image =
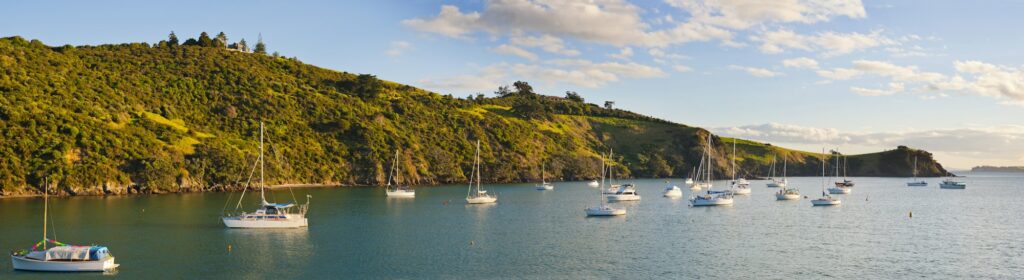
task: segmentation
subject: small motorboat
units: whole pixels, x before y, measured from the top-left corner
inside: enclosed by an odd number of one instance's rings
[[[637,201],[641,199],[641,197],[638,193],[635,185],[631,184],[624,184],[617,193],[607,195],[607,199],[609,202],[628,201]]]
[[[669,198],[678,198],[682,197],[683,194],[680,188],[674,185],[670,185],[665,188],[665,190],[663,196]]]
[[[590,187],[599,187],[600,185],[600,183],[596,180],[594,180],[590,182],[587,185]]]
[[[797,189],[788,188],[784,187],[784,188],[775,193],[777,200],[798,200],[802,197]]]
[[[944,180],[940,183],[939,187],[943,189],[965,189],[966,187],[966,183],[955,181],[953,179],[949,178]]]

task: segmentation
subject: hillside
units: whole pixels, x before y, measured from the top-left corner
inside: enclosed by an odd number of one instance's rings
[[[972,172],[1008,172],[1019,173],[1024,172],[1024,166],[976,166],[971,169]]]
[[[493,183],[538,180],[541,162],[546,162],[549,175],[566,180],[598,177],[600,162],[596,155],[614,147],[619,174],[637,177],[685,177],[700,158],[700,140],[708,131],[588,103],[574,93],[564,98],[538,95],[525,83],[498,90],[500,97],[457,98],[362,75],[317,68],[294,59],[192,45],[130,43],[117,45],[50,47],[38,41],[13,37],[0,39],[0,193],[4,195],[36,193],[45,176],[64,194],[110,194],[203,191],[237,187],[244,181],[258,152],[258,126],[265,121],[268,141],[268,183],[319,183],[353,185],[377,185],[386,180],[387,169],[397,147],[401,149],[400,180],[417,185],[465,181],[477,138],[483,143],[484,179]],[[922,176],[936,176],[946,172],[927,152],[904,148],[879,153],[849,156],[851,176],[909,176],[913,155],[919,158]],[[738,165],[745,176],[764,175],[773,152],[789,158],[791,176],[816,174],[819,170],[817,155],[739,139]],[[716,137],[717,174],[726,174],[728,139]]]

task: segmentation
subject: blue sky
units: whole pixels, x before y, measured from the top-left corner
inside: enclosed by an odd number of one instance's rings
[[[196,36],[202,31],[227,33],[232,41],[243,38],[252,43],[261,32],[270,50],[326,68],[362,73],[458,96],[492,92],[497,86],[525,79],[545,94],[560,95],[569,89],[596,103],[614,99],[618,107],[690,125],[705,127],[722,134],[743,137],[813,151],[824,145],[853,153],[874,151],[904,145],[931,150],[945,165],[960,169],[982,164],[1024,166],[1024,60],[1018,50],[1024,41],[1016,29],[1024,23],[1015,13],[1024,9],[1023,1],[857,1],[661,0],[627,1],[480,0],[476,1],[200,1],[153,2],[117,1],[25,1],[3,3],[5,16],[0,18],[0,36],[21,36],[54,45],[135,42],[158,42],[173,30],[183,39]]]

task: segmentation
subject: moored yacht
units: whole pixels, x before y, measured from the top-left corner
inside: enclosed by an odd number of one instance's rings
[[[683,195],[682,191],[678,186],[672,185],[668,182],[666,182],[667,185],[664,191],[663,196],[669,198],[679,198]]]
[[[608,202],[627,201],[637,201],[641,199],[641,197],[636,189],[636,186],[633,184],[624,184],[616,193],[607,195]]]
[[[826,162],[824,158],[824,149],[823,149],[821,162],[822,166],[822,197],[812,200],[811,202],[813,206],[832,206],[841,204],[841,200],[837,198],[832,197],[825,191],[826,179],[825,164]],[[836,183],[839,184],[839,182]]]
[[[55,272],[97,272],[112,271],[120,265],[115,262],[115,258],[109,251],[107,247],[95,245],[87,246],[71,245],[62,243],[53,239],[49,239],[47,235],[48,211],[48,183],[44,183],[44,202],[43,239],[30,248],[11,252],[13,270]],[[48,248],[49,244],[54,246]]]
[[[467,193],[466,200],[468,204],[483,204],[496,203],[498,197],[489,193],[485,190],[481,189],[480,150],[480,141],[477,139],[476,151],[473,168]],[[476,182],[476,186],[474,190],[474,178]]]
[[[729,192],[735,195],[747,195],[751,194],[751,190],[749,186],[749,182],[745,178],[741,178],[737,179],[736,176],[737,171],[736,168],[735,159],[737,155],[736,152],[736,141],[734,137],[733,141],[732,154],[731,160],[732,178],[730,189]]]
[[[711,155],[712,149],[711,135],[709,132],[704,152],[704,157],[706,158],[701,160],[708,163],[703,173],[697,177],[698,181],[707,185],[708,189],[705,194],[698,194],[691,196],[690,200],[691,206],[724,206],[733,204],[733,194],[726,191],[712,191],[712,178],[711,163],[712,159]]]
[[[249,213],[243,212],[237,215],[226,215],[221,219],[227,228],[250,228],[254,229],[263,228],[293,228],[308,227],[308,222],[306,216],[309,204],[310,196],[306,196],[307,200],[305,204],[299,205],[294,203],[282,204],[267,202],[265,195],[265,190],[264,171],[265,167],[264,142],[264,127],[261,121],[260,128],[260,154],[258,158],[258,162],[260,171],[260,207],[254,212]],[[240,209],[247,188],[243,192],[237,204],[235,210]],[[297,208],[297,210],[293,213],[291,208]]]
[[[587,216],[621,216],[626,214],[626,210],[623,208],[617,208],[605,204],[605,194],[602,190],[607,173],[605,172],[608,171],[605,159],[602,154],[602,165],[601,182],[598,188],[599,200],[599,204],[596,206],[585,208],[585,212]],[[612,153],[610,149],[608,156],[608,158],[611,158]]]
[[[536,187],[536,190],[553,190],[554,186],[546,181],[546,177],[545,172],[544,165],[542,162],[542,183]]]
[[[387,197],[410,198],[415,198],[415,190],[411,189],[408,185],[402,185],[398,183],[398,170],[399,150],[396,150],[395,157],[393,164],[389,173],[388,180],[385,191]],[[394,179],[396,185],[394,189],[391,188],[392,183],[392,179]]]
[[[940,184],[939,187],[943,189],[965,189],[967,185],[963,182],[961,182],[954,180],[952,176],[945,178]]]
[[[922,180],[918,180],[917,175],[917,157],[914,158],[913,179],[905,184],[908,186],[915,187],[921,187],[929,185],[926,181]]]

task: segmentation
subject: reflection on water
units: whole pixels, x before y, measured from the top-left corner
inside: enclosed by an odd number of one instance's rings
[[[597,204],[598,191],[582,182],[558,182],[555,191],[536,192],[533,184],[492,184],[485,188],[501,195],[497,204],[467,205],[464,201],[466,185],[419,188],[415,199],[386,198],[381,188],[304,189],[315,197],[309,215],[309,229],[251,230],[224,228],[219,217],[229,195],[220,193],[177,195],[55,199],[50,203],[60,240],[84,244],[95,243],[108,246],[121,265],[116,276],[128,279],[164,278],[181,279],[464,278],[639,278],[812,279],[833,277],[878,279],[947,277],[954,278],[1017,278],[1024,273],[1024,220],[1016,216],[1024,212],[1022,176],[969,176],[967,190],[942,190],[937,188],[938,178],[928,178],[931,188],[905,188],[906,178],[858,178],[853,195],[835,195],[843,200],[842,207],[813,207],[809,201],[819,196],[821,178],[789,178],[791,186],[803,188],[810,197],[792,201],[775,200],[776,189],[764,187],[765,181],[751,181],[752,195],[736,197],[732,207],[690,207],[686,198],[693,192],[684,187],[684,199],[661,198],[665,180],[634,180],[645,197],[639,202],[610,203],[627,209],[626,217],[587,219],[583,209]],[[42,199],[0,199],[0,250],[20,249],[39,240]],[[0,279],[44,279],[53,275],[12,272],[9,261],[0,261]],[[100,274],[67,276],[92,279]],[[236,193],[229,208],[238,201]]]

